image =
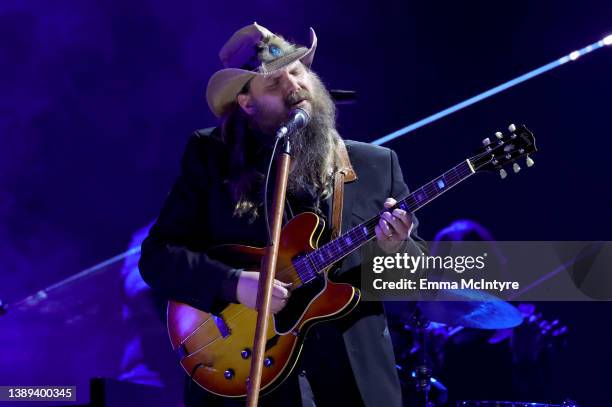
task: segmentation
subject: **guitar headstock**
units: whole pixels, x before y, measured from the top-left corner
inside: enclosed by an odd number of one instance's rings
[[[501,178],[507,177],[507,171],[503,168],[512,163],[512,168],[515,173],[519,172],[521,168],[518,162],[519,158],[526,157],[525,161],[526,167],[531,167],[534,163],[533,159],[529,156],[536,152],[535,138],[532,132],[527,129],[524,125],[516,126],[512,123],[508,128],[508,133],[497,132],[494,139],[487,138],[483,140],[483,145],[477,154],[469,159],[472,166],[476,172],[481,171],[499,171]]]

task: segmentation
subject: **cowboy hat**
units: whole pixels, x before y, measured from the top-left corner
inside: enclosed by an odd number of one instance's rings
[[[220,50],[219,57],[225,68],[220,70],[213,74],[208,83],[206,91],[207,102],[211,110],[217,117],[221,117],[235,101],[237,95],[253,77],[268,74],[280,69],[298,60],[310,67],[312,63],[317,44],[317,38],[314,30],[310,27],[311,46],[308,48],[292,44],[255,22],[235,32]]]

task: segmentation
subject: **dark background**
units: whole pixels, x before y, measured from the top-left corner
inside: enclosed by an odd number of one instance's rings
[[[236,29],[255,21],[300,43],[308,43],[308,26],[314,27],[320,40],[313,66],[329,87],[358,90],[358,104],[339,107],[340,132],[344,137],[368,142],[612,34],[612,4],[608,1],[479,1],[277,2],[269,0],[221,2],[111,1],[9,1],[0,2],[0,298],[10,303],[125,250],[134,231],[153,220],[178,170],[178,161],[191,130],[216,124],[202,96],[207,80],[220,66],[217,51]],[[474,219],[486,226],[497,240],[611,240],[612,210],[611,131],[612,47],[606,47],[387,144],[398,152],[408,185],[413,189],[472,154],[482,139],[514,122],[526,124],[536,134],[539,150],[535,166],[503,181],[491,174],[475,177],[420,212],[420,235],[430,240],[440,228],[459,218]],[[572,396],[591,406],[612,405],[612,394],[602,383],[610,383],[611,307],[606,303],[540,304],[548,315],[559,317],[571,327],[571,348],[559,368],[550,399]]]

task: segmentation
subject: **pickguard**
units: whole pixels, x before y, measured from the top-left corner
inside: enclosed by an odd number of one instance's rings
[[[283,309],[279,312],[275,314],[274,319],[275,329],[278,334],[283,335],[292,331],[303,315],[310,304],[326,287],[326,278],[324,273],[319,273],[314,279],[292,291],[289,300]]]

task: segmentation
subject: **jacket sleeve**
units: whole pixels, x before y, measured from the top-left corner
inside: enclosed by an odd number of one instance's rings
[[[236,302],[236,289],[240,271],[209,257],[202,251],[208,247],[206,215],[208,198],[209,176],[204,154],[200,154],[200,143],[205,142],[197,135],[193,135],[189,140],[181,164],[181,172],[165,201],[159,216],[142,245],[139,267],[142,277],[148,285],[169,299],[186,303],[207,312],[219,312],[230,302]]]

